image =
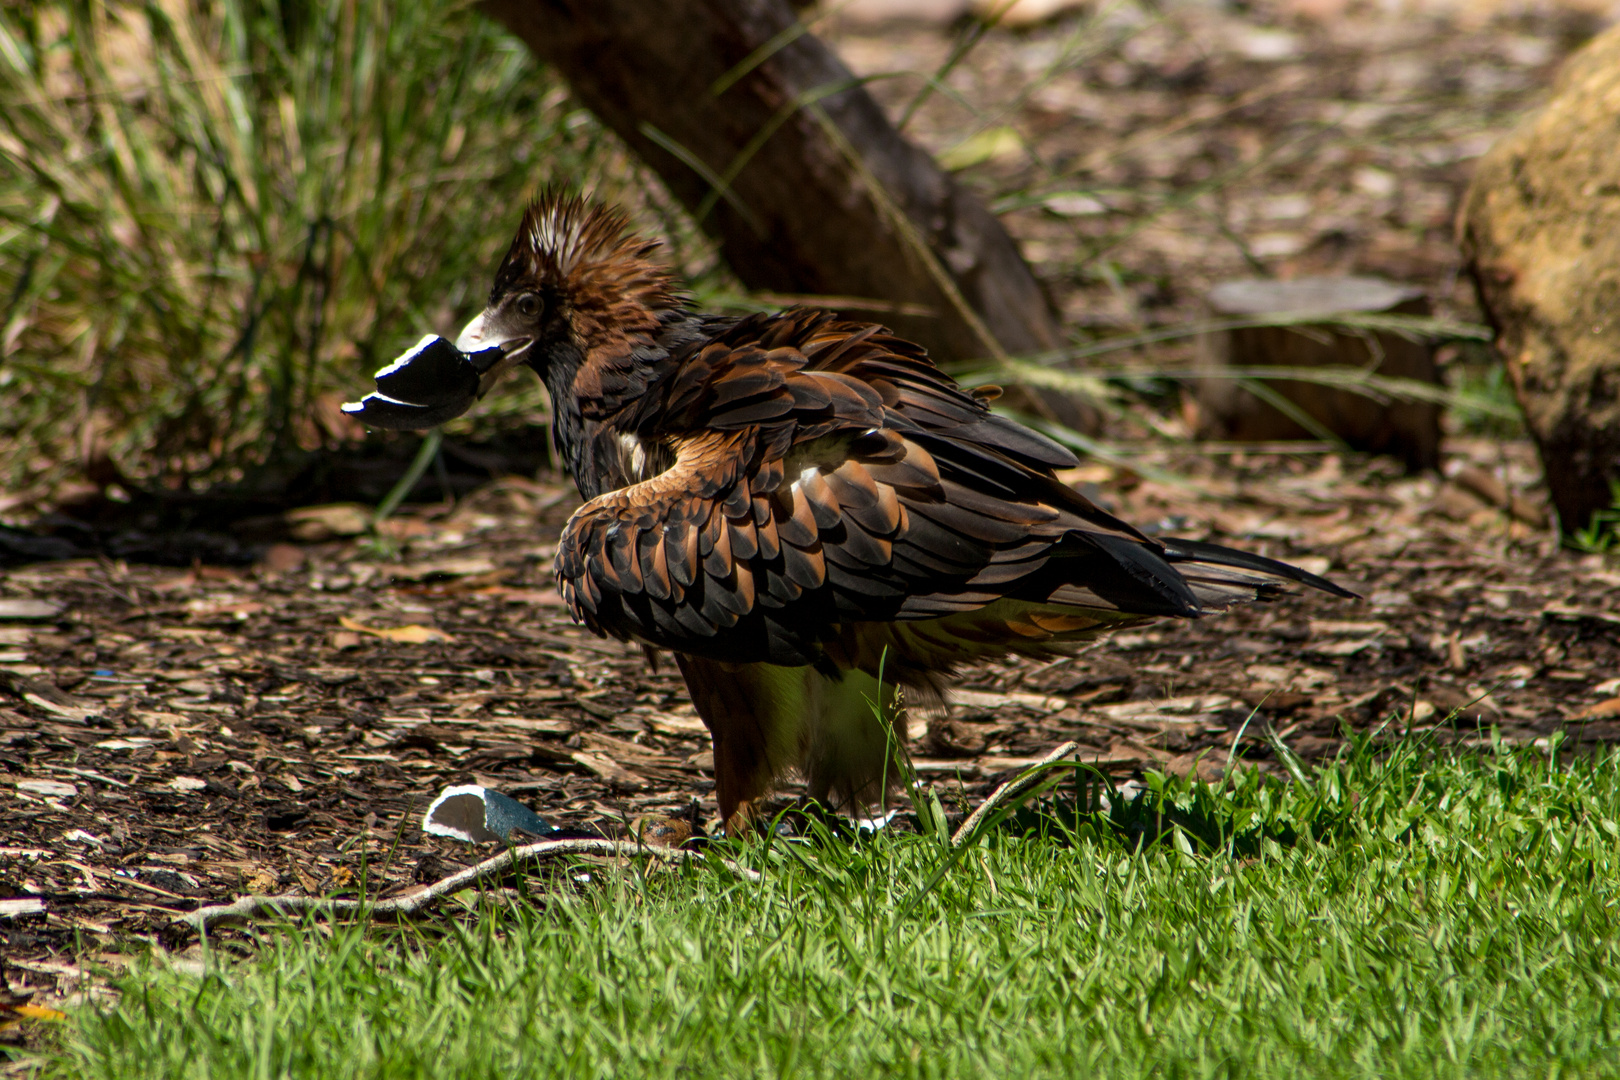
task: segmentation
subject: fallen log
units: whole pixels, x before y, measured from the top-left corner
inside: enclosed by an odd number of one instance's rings
[[[1204,336],[1201,345],[1203,365],[1213,373],[1223,368],[1351,368],[1386,377],[1441,384],[1430,346],[1389,332],[1349,331],[1333,322],[1336,314],[1428,316],[1430,306],[1421,291],[1370,278],[1326,277],[1291,281],[1249,280],[1228,282],[1211,290],[1208,301],[1215,316],[1237,323],[1272,316],[1287,316],[1289,325],[1239,325]],[[1198,388],[1199,433],[1206,437],[1243,441],[1283,441],[1328,436],[1357,449],[1400,456],[1411,470],[1436,467],[1439,459],[1439,405],[1426,401],[1382,401],[1350,389],[1293,380],[1205,378]]]

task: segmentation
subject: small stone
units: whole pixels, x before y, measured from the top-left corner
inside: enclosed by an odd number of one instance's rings
[[[1299,253],[1308,246],[1309,237],[1303,233],[1287,232],[1268,232],[1257,235],[1250,241],[1249,249],[1256,258],[1285,258]]]
[[[1291,193],[1270,198],[1264,201],[1259,208],[1260,215],[1266,219],[1282,221],[1304,219],[1311,215],[1313,208],[1312,198],[1308,195],[1301,193]]]
[[[1213,374],[1232,367],[1373,369],[1377,375],[1439,384],[1439,378],[1429,346],[1388,332],[1369,334],[1346,331],[1335,316],[1345,313],[1427,316],[1431,311],[1421,290],[1375,278],[1332,276],[1288,280],[1252,279],[1223,282],[1208,292],[1209,306],[1216,317],[1236,319],[1286,317],[1290,325],[1236,327],[1201,338],[1202,364]],[[1378,400],[1350,388],[1286,379],[1267,380],[1269,390],[1295,407],[1290,415],[1230,378],[1206,378],[1197,386],[1197,424],[1203,436],[1244,441],[1309,438],[1331,433],[1357,449],[1400,455],[1411,470],[1434,466],[1439,458],[1439,406],[1431,402]],[[1257,255],[1283,254],[1302,233],[1269,233],[1252,239],[1251,250]],[[1311,333],[1301,332],[1307,321],[1315,323]]]

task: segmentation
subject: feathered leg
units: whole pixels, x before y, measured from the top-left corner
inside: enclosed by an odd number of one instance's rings
[[[805,776],[809,796],[851,813],[886,803],[888,794],[902,783],[901,759],[905,737],[905,719],[897,686],[859,670],[846,670],[832,675],[804,667],[805,709],[804,719],[805,745],[800,767]]]
[[[796,769],[804,776],[810,797],[853,811],[879,801],[901,781],[897,740],[905,739],[896,686],[855,669],[827,674],[810,667],[788,667],[765,664],[728,664],[677,653],[677,661],[698,712],[712,735],[715,763],[716,795],[726,832],[734,834],[748,824],[755,804],[787,770]]]
[[[732,665],[683,654],[676,654],[677,662],[698,713],[709,730],[713,744],[716,796],[726,833],[736,836],[752,819],[753,803],[768,791],[775,777],[792,763],[775,720],[777,712],[769,680],[762,671],[767,665]]]

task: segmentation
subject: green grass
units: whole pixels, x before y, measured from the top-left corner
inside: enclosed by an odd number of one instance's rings
[[[1567,534],[1566,542],[1575,549],[1591,554],[1607,554],[1620,549],[1620,480],[1609,479],[1611,504],[1608,509],[1595,511],[1585,526]]]
[[[715,864],[668,872],[588,866],[588,885],[561,876],[529,902],[492,899],[421,928],[268,928],[248,960],[217,954],[202,978],[151,961],[123,980],[117,1005],[77,1013],[45,1074],[83,1077],[952,1076],[1266,1077],[1333,1076],[1612,1075],[1620,1066],[1620,760],[1605,755],[1556,768],[1540,751],[1489,748],[1473,756],[1432,758],[1410,743],[1375,758],[1365,745],[1286,784],[1249,774],[1220,789],[1152,776],[1142,798],[1077,822],[1070,805],[993,834],[911,905],[946,853],[930,836],[886,836],[853,848],[837,842],[740,846],[737,856],[764,876],[752,883]]]

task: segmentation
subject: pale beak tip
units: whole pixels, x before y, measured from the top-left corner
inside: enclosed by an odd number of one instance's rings
[[[484,348],[484,314],[480,313],[472,319],[460,333],[455,342],[455,348],[464,353],[472,353],[480,351]]]

